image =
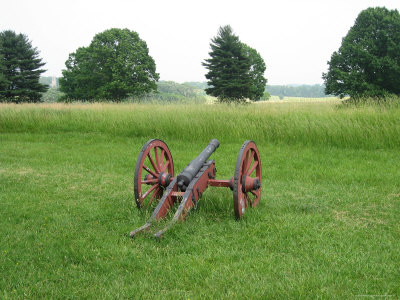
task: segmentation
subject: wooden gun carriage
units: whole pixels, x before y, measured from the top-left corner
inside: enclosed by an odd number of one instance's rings
[[[175,214],[165,228],[153,234],[156,238],[160,238],[169,227],[179,220],[184,219],[188,212],[196,206],[202,194],[209,186],[230,188],[233,192],[234,211],[236,219],[240,219],[248,207],[254,207],[258,205],[261,197],[261,162],[259,152],[256,145],[253,141],[245,141],[240,149],[235,168],[234,176],[227,180],[217,180],[215,162],[208,159],[220,145],[219,140],[212,139],[208,145],[178,176],[174,177],[174,167],[171,153],[166,143],[158,139],[151,139],[144,145],[140,153],[135,167],[134,184],[134,191],[136,203],[139,209],[150,206],[155,201],[160,199],[150,219],[142,226],[129,233],[131,237],[150,228],[155,220],[163,219],[175,204],[179,204]]]

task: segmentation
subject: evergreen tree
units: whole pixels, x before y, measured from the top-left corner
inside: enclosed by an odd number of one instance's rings
[[[245,101],[246,98],[250,98],[252,94],[252,79],[250,74],[251,62],[250,58],[243,49],[243,45],[239,40],[238,36],[234,35],[231,27],[229,25],[219,28],[217,36],[211,39],[210,48],[211,46],[210,58],[201,64],[209,70],[205,77],[209,80],[207,83],[209,87],[205,90],[207,94],[217,97],[222,102],[230,102],[234,101],[239,102]]]
[[[400,95],[400,13],[396,10],[389,10],[383,7],[378,7],[365,9],[358,15],[354,25],[343,39],[341,47],[331,55],[331,60],[328,62],[329,66],[328,72],[323,74],[323,78],[326,86],[326,94],[333,94],[341,97],[348,95],[355,97],[365,96],[380,97],[390,93]]]
[[[4,55],[1,54],[1,51],[0,53],[0,91],[1,91],[6,88],[7,84],[7,81],[4,74],[5,70],[4,61]],[[0,39],[0,50],[2,47],[2,42]],[[0,97],[0,102],[1,100],[1,95]]]
[[[119,101],[130,96],[140,96],[146,93],[157,90],[156,82],[159,78],[153,58],[149,55],[149,51],[146,42],[140,39],[137,33],[128,29],[122,29],[112,28],[96,35],[89,46],[78,48],[76,52],[71,54],[65,64],[67,69],[62,71],[64,77],[60,79],[60,90],[66,94],[66,98],[71,99],[97,100],[108,99],[115,101]]]
[[[26,35],[21,34],[17,34],[13,31],[7,30],[0,33],[0,56],[3,56],[3,69],[2,73],[6,81],[0,89],[0,98],[2,101],[17,102],[37,102],[41,101],[41,94],[47,90],[46,86],[39,83],[40,76],[45,70],[40,69],[44,64],[39,56],[38,50],[32,46]]]

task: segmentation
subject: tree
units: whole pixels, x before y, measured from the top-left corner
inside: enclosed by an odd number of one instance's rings
[[[265,88],[266,86],[267,80],[263,75],[266,69],[265,63],[260,54],[254,49],[243,43],[242,45],[244,50],[246,54],[250,60],[250,66],[249,73],[252,83],[250,90],[250,94],[249,98],[253,100],[260,100],[264,95]]]
[[[261,100],[266,101],[270,99],[271,97],[270,93],[267,91],[265,91],[260,99]]]
[[[389,94],[395,94],[400,95],[400,16],[398,10],[389,10],[383,7],[364,9],[357,17],[353,26],[342,40],[342,44],[340,48],[332,54],[327,73],[323,73],[323,77],[326,86],[325,90],[326,94],[333,94],[342,97],[349,95],[352,97],[380,97]]]
[[[217,36],[211,39],[210,48],[211,46],[210,58],[201,64],[209,70],[205,77],[209,80],[207,83],[209,87],[205,89],[207,94],[217,97],[222,102],[244,102],[246,98],[254,100],[260,99],[264,92],[266,79],[262,77],[265,69],[265,64],[262,58],[255,50],[244,44],[239,40],[238,36],[234,35],[231,27],[229,25],[219,28]],[[262,92],[260,92],[260,86],[264,81]]]
[[[136,32],[125,29],[118,29],[114,28],[95,35],[91,43],[88,47],[84,47],[78,48],[76,52],[71,54],[65,64],[67,69],[62,71],[64,77],[60,79],[60,90],[65,93],[67,98],[89,100],[110,99],[115,101],[119,101],[130,96],[139,96],[157,90],[156,82],[159,78],[153,58],[149,55],[147,45],[145,41],[141,40]]]
[[[17,102],[40,102],[42,94],[47,90],[46,86],[39,83],[40,75],[45,72],[41,67],[45,65],[39,55],[37,48],[33,48],[31,43],[25,34],[17,34],[13,31],[7,30],[0,33],[0,57],[2,57],[3,66],[0,67],[3,79],[0,78],[0,101]]]
[[[0,51],[0,91],[4,90],[7,86],[7,81],[4,74],[5,72],[4,60],[4,56],[1,52],[3,51]],[[0,39],[0,49],[2,49],[2,42]],[[1,94],[0,96],[0,102],[1,100]]]

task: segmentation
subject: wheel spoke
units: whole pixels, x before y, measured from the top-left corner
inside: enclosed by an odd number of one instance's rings
[[[144,199],[155,189],[159,186],[157,185],[158,184],[154,185],[148,190],[146,192],[141,198]]]
[[[159,167],[155,164],[153,158],[151,156],[150,151],[147,155],[155,171],[155,172],[160,173]]]
[[[158,178],[158,175],[155,173],[145,165],[143,163],[143,167],[142,165],[143,169],[144,169],[149,173],[155,177]]]
[[[247,209],[249,204],[251,203],[251,199],[250,198],[247,194],[248,193],[244,193],[244,198],[246,199],[245,204],[245,209]]]
[[[245,199],[246,199],[248,204],[251,204],[252,202],[252,200],[249,194],[248,193],[244,193]]]
[[[245,167],[243,173],[246,174],[247,174],[247,172],[252,162],[254,157],[255,151],[250,150],[250,158],[249,156],[247,161],[246,159],[246,162]]]
[[[244,159],[242,161],[242,171],[244,174],[245,168],[246,164],[247,166],[248,156],[248,152],[243,155],[244,157]]]
[[[155,147],[154,150],[157,167],[158,166],[160,165],[159,162],[158,150],[157,149],[159,148]]]
[[[258,161],[254,161],[254,163],[252,167],[251,168],[247,173],[248,176],[252,174],[255,169],[258,165]]]
[[[251,206],[254,207],[258,205],[260,201],[261,195],[261,191],[259,190],[255,190],[257,191],[250,191],[254,196],[251,203]]]
[[[151,179],[147,180],[141,181],[141,184],[144,184],[155,183],[159,180],[157,179]]]
[[[156,188],[158,189],[155,189],[149,201],[148,205],[151,205],[152,202],[160,190],[160,188]]]
[[[161,151],[161,156],[160,154],[161,158],[161,161],[159,165],[159,167],[161,170],[164,162],[164,157],[165,151],[163,148]]]
[[[166,161],[166,164],[161,168],[161,172],[165,172],[165,171],[167,168],[170,162],[171,161]]]
[[[250,192],[256,197],[258,198],[259,196],[259,190],[255,191],[251,190]]]

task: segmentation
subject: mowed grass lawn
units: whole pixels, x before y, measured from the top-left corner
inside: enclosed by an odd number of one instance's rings
[[[211,299],[322,298],[399,298],[400,291],[400,110],[377,107],[343,108],[335,101],[313,103],[268,103],[243,106],[203,105],[148,105],[142,104],[0,105],[0,298],[78,298]],[[138,212],[133,197],[133,178],[136,159],[144,143],[151,138],[163,139],[171,150],[177,174],[214,138],[222,143],[212,157],[216,162],[218,179],[229,179],[233,174],[238,151],[244,140],[253,139],[258,145],[262,161],[262,200],[258,208],[247,211],[242,221],[235,221],[232,192],[228,189],[210,187],[203,195],[197,210],[192,212],[185,221],[171,228],[160,242],[145,234],[132,240],[125,234],[146,222],[152,211]]]

